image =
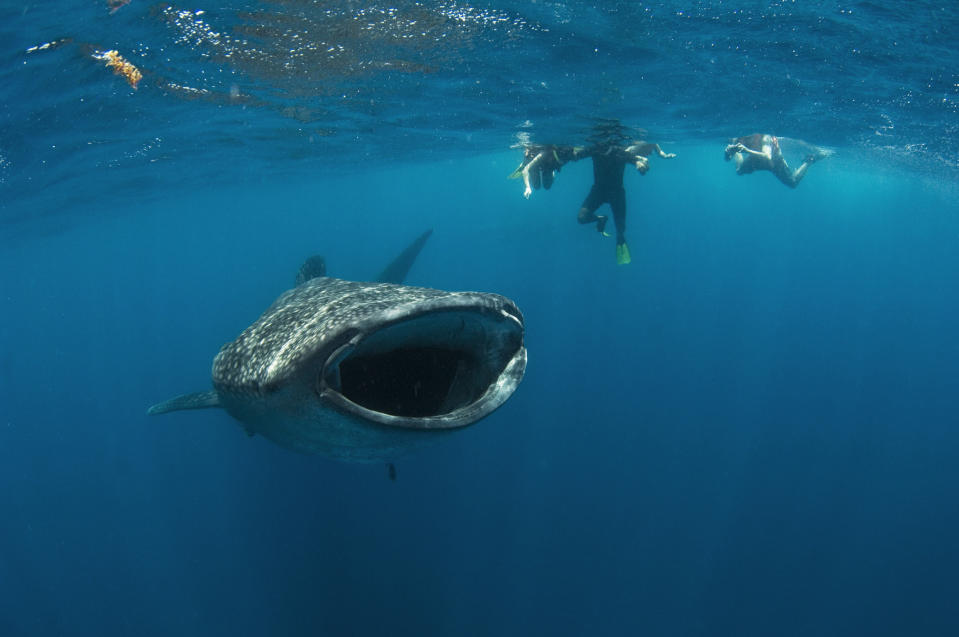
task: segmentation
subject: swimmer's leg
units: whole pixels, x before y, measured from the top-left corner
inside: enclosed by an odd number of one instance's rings
[[[542,174],[542,184],[543,188],[548,190],[553,185],[554,181],[554,171],[551,169],[543,169]]]
[[[618,265],[625,265],[631,263],[631,255],[625,238],[626,220],[626,207],[625,188],[620,188],[618,192],[612,193],[610,197],[610,205],[613,211],[613,216],[616,227],[616,261]]]
[[[541,185],[541,172],[539,167],[534,167],[530,172],[530,178],[531,184],[533,189],[540,189]]]
[[[774,162],[771,171],[782,183],[792,188],[796,188],[799,182],[804,175],[808,167],[809,163],[805,161],[796,171],[792,171],[784,159],[780,158],[779,161]]]
[[[617,244],[621,244],[625,243],[626,216],[626,203],[625,188],[620,188],[619,190],[611,194],[609,202],[613,212],[613,217],[617,233]]]
[[[597,231],[605,235],[605,226],[608,219],[606,216],[596,215],[595,212],[605,201],[601,193],[594,186],[590,191],[583,203],[578,213],[577,219],[580,224],[597,223]]]

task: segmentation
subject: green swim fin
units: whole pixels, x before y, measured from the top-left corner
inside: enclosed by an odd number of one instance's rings
[[[616,259],[618,265],[625,265],[631,263],[631,258],[629,249],[627,243],[622,243],[616,245]]]
[[[521,177],[526,164],[522,163],[506,178],[511,179],[515,179]]]

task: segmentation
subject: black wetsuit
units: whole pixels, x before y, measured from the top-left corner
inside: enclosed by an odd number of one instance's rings
[[[635,163],[636,157],[626,152],[621,148],[614,147],[606,151],[596,151],[589,153],[593,161],[594,184],[580,207],[588,213],[585,217],[581,212],[579,219],[580,223],[588,223],[596,221],[595,211],[604,203],[608,203],[612,209],[614,222],[617,230],[617,243],[623,243],[626,226],[626,203],[625,190],[623,182],[625,165]]]

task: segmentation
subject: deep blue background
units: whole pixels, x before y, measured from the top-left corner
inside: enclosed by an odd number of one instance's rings
[[[959,218],[955,187],[839,155],[812,167],[800,189],[789,191],[767,173],[737,178],[715,144],[674,144],[675,161],[653,160],[649,175],[627,174],[632,266],[616,267],[612,241],[574,223],[591,175],[586,163],[564,167],[554,188],[524,201],[519,183],[504,179],[519,159],[515,153],[368,170],[296,184],[254,180],[242,189],[199,190],[78,219],[65,231],[7,241],[0,258],[0,635],[279,635],[333,634],[482,635],[957,635],[959,495],[959,333],[956,328]],[[175,394],[208,388],[211,357],[287,288],[304,257],[321,251],[335,276],[371,277],[407,242],[428,226],[435,230],[408,282],[444,288],[496,291],[511,296],[525,313],[530,361],[526,379],[506,406],[476,426],[398,462],[398,481],[390,482],[382,465],[349,465],[298,455],[246,435],[223,413],[208,411],[147,418],[146,406]]]

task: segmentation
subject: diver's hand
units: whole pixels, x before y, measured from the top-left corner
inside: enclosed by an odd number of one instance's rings
[[[526,199],[529,199],[532,193],[532,190],[530,186],[526,186],[526,187],[523,194]]]
[[[648,160],[642,157],[641,157],[636,160],[635,164],[637,169],[640,173],[644,175],[648,170]]]
[[[741,152],[745,150],[745,148],[742,143],[728,144],[725,149],[725,160],[728,161],[737,153]]]
[[[666,153],[662,155],[662,157],[668,159],[675,158],[677,154],[673,153]]]

